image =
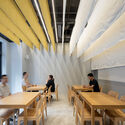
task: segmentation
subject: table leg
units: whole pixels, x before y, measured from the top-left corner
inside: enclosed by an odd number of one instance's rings
[[[91,107],[91,125],[95,125],[95,111],[93,107]]]
[[[24,125],[27,125],[27,108],[25,106],[24,111]]]

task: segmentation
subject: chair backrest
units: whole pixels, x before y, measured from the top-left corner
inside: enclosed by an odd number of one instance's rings
[[[23,93],[24,92],[26,91],[26,86],[22,86]]]
[[[125,96],[121,96],[120,99],[120,100],[125,102]]]
[[[41,99],[37,102],[36,110],[36,114],[39,115],[41,112],[43,105],[43,98],[39,98]]]
[[[58,92],[58,85],[57,83],[55,91]]]
[[[84,115],[84,107],[83,103],[79,98],[79,97],[75,95],[75,99],[76,107],[76,113],[78,113],[79,114],[82,119]]]
[[[119,94],[116,92],[111,90],[108,92],[108,96],[109,95],[115,98],[118,98]]]
[[[103,90],[103,87],[101,86],[99,86],[100,92],[104,91]]]
[[[48,90],[48,94],[51,95],[51,90],[52,86],[50,86]]]

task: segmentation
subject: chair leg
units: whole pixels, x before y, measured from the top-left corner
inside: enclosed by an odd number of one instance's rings
[[[123,121],[121,121],[121,125],[123,125]]]
[[[73,116],[75,116],[75,107],[73,107]]]
[[[3,125],[3,120],[1,119],[0,121],[0,125]]]
[[[46,116],[47,118],[47,106],[45,106],[45,110]]]
[[[114,125],[118,125],[118,120],[115,120],[113,121]]]
[[[58,91],[56,94],[56,99],[58,102]]]
[[[9,125],[10,121],[8,118],[7,123],[7,125]]]
[[[39,125],[39,119],[37,119],[36,124],[37,125]]]
[[[20,125],[20,119],[18,117],[18,125]]]
[[[100,125],[103,125],[102,119],[99,120]]]
[[[42,111],[42,125],[44,125],[44,113]]]
[[[76,116],[75,119],[76,125],[78,125],[78,116],[76,112]]]

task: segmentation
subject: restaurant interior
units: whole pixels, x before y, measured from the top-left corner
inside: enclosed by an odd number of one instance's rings
[[[0,125],[125,125],[125,0],[0,0]]]

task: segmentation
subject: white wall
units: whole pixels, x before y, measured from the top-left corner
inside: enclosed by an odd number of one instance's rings
[[[45,84],[49,74],[51,74],[54,76],[56,85],[57,84],[59,84],[59,91],[61,95],[63,95],[67,94],[66,92],[67,88],[67,84],[71,84],[69,85],[76,84],[88,84],[87,78],[86,75],[91,71],[90,68],[89,62],[88,62],[85,64],[79,60],[76,56],[76,53],[72,54],[74,55],[70,57],[69,54],[69,44],[65,44],[63,56],[61,52],[62,48],[61,49],[62,45],[60,44],[57,45],[57,50],[55,54],[51,48],[50,47],[50,51],[48,53],[43,49],[40,51],[36,50],[32,50],[24,45],[22,45],[23,51],[22,50],[23,56],[23,72],[25,71],[29,72],[30,76],[29,76],[31,84]],[[89,68],[85,68],[85,66],[89,66]],[[29,58],[29,59],[27,58],[28,56]]]
[[[9,81],[8,83],[10,87],[11,92],[14,93],[22,91],[21,87],[21,83],[22,77],[21,78],[22,72],[22,47],[17,45],[14,43],[9,43],[5,40],[1,38],[0,39],[1,43],[2,41],[2,74],[7,74],[8,76]]]
[[[125,82],[125,66],[123,67],[118,67],[106,69],[102,69],[98,71],[98,78],[102,80],[106,80],[120,82]]]

